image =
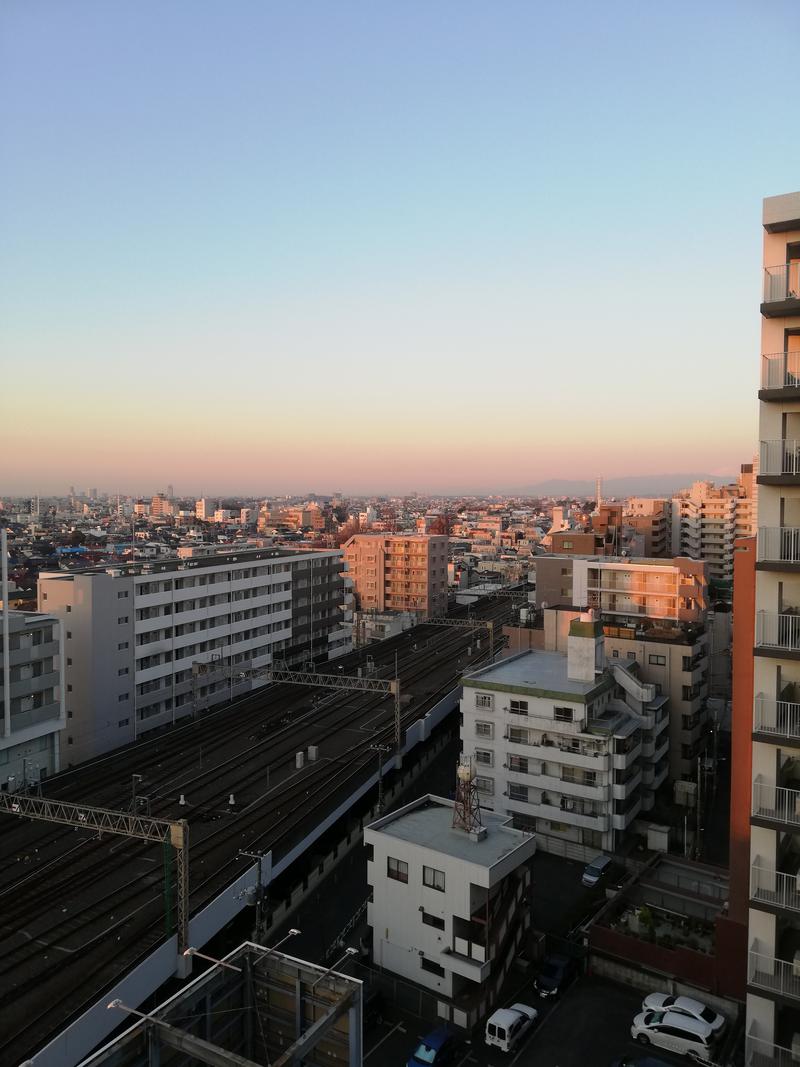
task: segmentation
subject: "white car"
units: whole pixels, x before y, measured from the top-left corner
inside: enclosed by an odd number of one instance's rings
[[[715,1046],[715,1036],[709,1025],[690,1016],[674,1011],[646,1011],[636,1016],[631,1027],[631,1037],[642,1045],[652,1045],[684,1055],[703,1062],[710,1062],[714,1058]]]
[[[538,1016],[537,1010],[525,1004],[515,1003],[511,1007],[496,1010],[487,1021],[485,1032],[485,1043],[490,1046],[495,1046],[506,1052],[512,1051],[534,1024]]]
[[[715,1035],[721,1034],[726,1025],[727,1021],[725,1017],[715,1012],[702,1002],[690,997],[654,993],[647,996],[643,1002],[642,1007],[642,1012],[655,1011],[665,1011],[676,1012],[696,1019],[709,1025]]]

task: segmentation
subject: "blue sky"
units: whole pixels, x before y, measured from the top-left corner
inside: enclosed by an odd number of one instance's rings
[[[760,198],[800,187],[800,156],[790,101],[800,19],[798,4],[362,2],[91,2],[7,0],[0,11],[0,224],[0,336],[8,386],[0,432],[15,461],[0,472],[0,492],[50,491],[75,482],[142,492],[172,482],[180,492],[503,488],[548,478],[697,470],[731,472],[754,452],[759,368]]]

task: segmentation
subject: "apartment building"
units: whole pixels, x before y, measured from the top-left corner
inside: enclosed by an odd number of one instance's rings
[[[642,537],[644,556],[651,558],[663,558],[671,555],[671,501],[664,498],[652,498],[632,497],[625,503],[624,522],[634,533]]]
[[[367,879],[372,891],[367,914],[372,933],[373,962],[380,967],[422,987],[435,997],[438,1019],[469,1029],[497,1005],[497,997],[515,957],[527,940],[531,919],[531,863],[536,847],[533,835],[512,828],[510,818],[482,810],[479,829],[474,834],[454,824],[454,802],[428,794],[367,826],[363,834],[368,857]]]
[[[602,624],[587,612],[570,621],[566,653],[528,650],[463,678],[461,741],[463,752],[475,760],[482,805],[514,819],[514,825],[536,832],[540,847],[547,849],[554,838],[594,852],[615,850],[638,813],[652,808],[656,791],[668,778],[669,728],[668,696],[659,693],[655,685],[643,682],[635,664],[614,661],[607,665]]]
[[[742,465],[737,482],[719,487],[710,482],[695,482],[692,487],[672,499],[671,506],[672,518],[671,541],[673,554],[704,560],[708,563],[710,580],[733,581],[733,543],[735,538],[754,535],[756,519],[756,499],[753,463]]]
[[[347,540],[343,546],[348,578],[352,583],[356,609],[363,611],[413,611],[422,619],[446,613],[447,607],[448,564],[448,539],[447,535],[409,534],[356,534]]]
[[[0,648],[3,670],[0,679],[0,789],[12,791],[37,781],[60,769],[60,734],[65,725],[64,688],[62,676],[63,664],[61,653],[59,620],[49,615],[31,612],[9,611],[7,617],[8,643],[0,630]]]
[[[352,648],[350,626],[345,626],[342,613],[344,594],[341,553],[337,550],[315,551],[264,548],[252,550],[232,550],[120,567],[102,567],[80,572],[43,572],[39,579],[39,606],[61,620],[64,636],[67,724],[62,762],[76,763],[230,699],[264,682],[236,674],[265,667],[277,659],[298,665],[332,659]]]
[[[800,373],[800,192],[764,200],[763,300],[761,304],[761,352],[759,499],[759,524],[755,562],[755,616],[752,727],[752,802],[750,822],[750,904],[748,918],[747,1019],[746,1064],[794,1064],[800,1056]],[[736,689],[733,697],[738,700],[743,690]]]

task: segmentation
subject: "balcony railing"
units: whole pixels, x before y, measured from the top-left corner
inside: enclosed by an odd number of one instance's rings
[[[749,984],[788,997],[800,999],[800,960],[796,963],[778,959],[768,955],[751,950],[749,954],[748,979]]]
[[[795,475],[800,474],[800,441],[793,439],[760,441],[760,453],[759,474],[768,476]]]
[[[800,742],[800,704],[786,701],[778,701],[759,693],[754,700],[754,731],[772,735],[778,737]]]
[[[767,354],[762,356],[762,368],[761,385],[764,390],[771,390],[800,388],[800,350]]]
[[[752,807],[752,815],[767,820],[789,824],[795,826],[800,826],[800,791],[761,781],[757,778],[753,784]]]
[[[794,527],[760,527],[758,533],[758,561],[765,561],[793,563],[800,563],[800,528]]]
[[[800,613],[796,613],[796,608],[782,613],[775,613],[760,611],[756,613],[756,646],[768,648],[782,649],[792,651],[800,650]]]
[[[792,874],[771,870],[761,865],[761,857],[756,857],[756,863],[751,867],[750,888],[750,896],[752,900],[795,911],[800,912],[800,873]]]
[[[746,1039],[745,1067],[797,1067],[798,1058],[791,1050],[749,1035]]]
[[[800,261],[794,261],[764,268],[764,288],[763,303],[769,303],[780,302],[795,299],[800,299]]]

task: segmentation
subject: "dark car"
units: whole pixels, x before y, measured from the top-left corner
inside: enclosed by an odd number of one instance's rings
[[[569,957],[561,955],[552,955],[545,958],[538,975],[534,981],[534,988],[540,997],[550,997],[557,996],[574,978],[577,970],[576,961]]]
[[[407,1067],[443,1067],[452,1063],[458,1048],[458,1040],[455,1034],[446,1027],[440,1027],[422,1039],[407,1062]]]

